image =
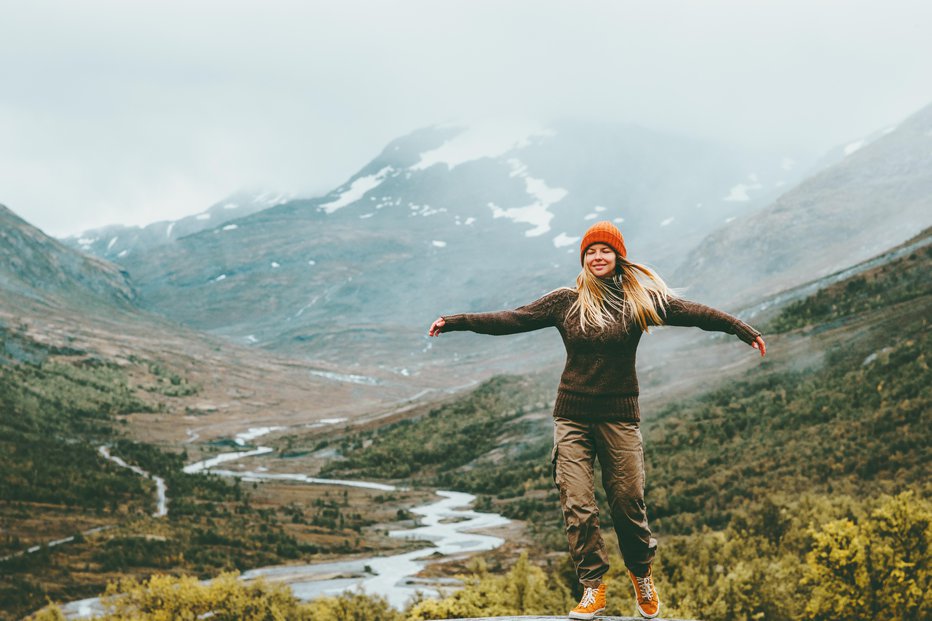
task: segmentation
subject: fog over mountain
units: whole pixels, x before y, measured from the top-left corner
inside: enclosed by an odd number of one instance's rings
[[[209,228],[221,225],[232,219],[242,217],[269,207],[286,202],[291,198],[291,194],[265,191],[253,192],[242,191],[234,193],[202,212],[176,220],[160,221],[144,226],[128,226],[116,224],[86,231],[61,239],[64,243],[70,246],[106,259],[120,258],[132,252],[170,243],[179,238]]]
[[[689,249],[722,224],[761,207],[799,179],[806,166],[788,154],[747,151],[631,126],[565,121],[546,126],[528,123],[518,132],[483,126],[434,126],[397,138],[346,182],[323,197],[290,201],[183,237],[166,244],[117,252],[89,244],[88,250],[102,252],[129,270],[140,293],[140,304],[196,328],[281,351],[348,363],[362,358],[394,364],[398,373],[411,373],[430,359],[425,327],[439,314],[519,306],[555,287],[571,284],[579,269],[578,242],[583,231],[598,219],[618,222],[628,239],[630,257],[669,272]],[[500,355],[516,352],[511,344],[482,341],[444,349],[455,357],[493,348]]]
[[[674,133],[750,147],[816,155],[857,135],[882,129],[932,98],[927,59],[932,55],[932,41],[923,25],[932,21],[932,5],[916,0],[846,3],[708,1],[703,3],[618,1],[573,3],[521,0],[507,2],[407,0],[391,3],[363,0],[335,4],[165,1],[147,4],[95,0],[79,3],[38,1],[5,6],[0,62],[5,88],[0,114],[0,181],[4,203],[50,235],[63,236],[111,224],[144,225],[199,213],[238,187],[260,187],[312,196],[338,185],[385,143],[425,125],[459,119],[531,117],[547,121],[568,116],[599,122],[633,122]]]

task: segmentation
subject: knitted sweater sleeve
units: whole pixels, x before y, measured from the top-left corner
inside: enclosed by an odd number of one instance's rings
[[[680,298],[671,296],[666,305],[661,305],[661,313],[665,325],[697,327],[707,331],[717,331],[735,335],[745,343],[752,344],[761,333],[743,321],[729,314],[705,305]]]
[[[445,322],[441,332],[468,331],[492,335],[505,335],[531,331],[557,325],[559,310],[563,306],[559,303],[564,297],[565,290],[559,289],[547,294],[535,301],[515,309],[495,312],[458,314],[442,316]]]

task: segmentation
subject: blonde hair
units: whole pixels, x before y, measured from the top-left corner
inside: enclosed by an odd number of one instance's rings
[[[649,326],[663,324],[657,304],[665,304],[673,293],[660,276],[646,266],[631,262],[616,253],[616,273],[609,282],[594,275],[585,264],[576,280],[578,297],[568,311],[578,313],[581,328],[584,332],[589,328],[604,329],[618,317],[624,325],[634,320],[643,332],[649,332]],[[641,283],[643,277],[647,282]]]

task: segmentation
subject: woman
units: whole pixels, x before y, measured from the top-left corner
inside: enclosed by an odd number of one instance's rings
[[[635,592],[638,614],[649,619],[659,615],[659,596],[652,580],[651,567],[657,544],[649,529],[644,501],[644,468],[635,364],[636,350],[641,334],[658,325],[690,326],[733,334],[765,355],[765,344],[758,331],[727,313],[675,297],[661,278],[649,269],[627,260],[623,236],[614,225],[607,221],[594,224],[583,236],[580,248],[581,270],[574,288],[560,288],[527,305],[511,311],[449,315],[438,318],[430,327],[429,336],[460,330],[499,335],[517,333],[556,326],[563,339],[568,354],[554,406],[553,478],[559,491],[571,557],[583,590],[583,596],[568,618],[589,620],[605,610],[605,585],[601,578],[609,569],[608,558],[599,529],[599,514],[594,492],[594,459],[598,457],[620,549]]]

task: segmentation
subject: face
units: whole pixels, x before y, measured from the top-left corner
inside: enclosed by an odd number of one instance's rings
[[[587,247],[584,257],[585,263],[591,273],[598,277],[604,277],[614,273],[616,265],[616,257],[615,252],[609,245],[602,243],[597,243]]]

